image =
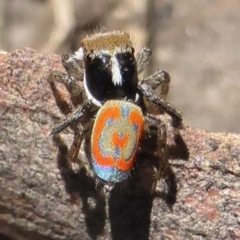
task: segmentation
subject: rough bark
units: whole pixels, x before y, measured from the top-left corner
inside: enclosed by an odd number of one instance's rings
[[[172,135],[172,129],[168,118],[165,119],[169,134],[168,145],[168,152],[172,169],[176,179],[177,191],[172,193],[172,198],[147,194],[146,189],[150,188],[153,170],[151,166],[152,157],[146,156],[147,161],[139,164],[139,168],[127,184],[112,192],[108,199],[102,196],[95,187],[95,180],[88,176],[84,169],[69,169],[66,163],[66,157],[72,138],[71,130],[66,131],[58,137],[52,138],[49,134],[53,125],[61,121],[66,113],[71,112],[71,106],[65,103],[69,101],[68,93],[61,85],[51,86],[47,81],[51,71],[63,71],[59,56],[38,54],[30,49],[25,49],[6,54],[0,54],[0,235],[1,239],[115,239],[240,239],[240,135],[225,133],[211,133],[196,129],[192,129],[185,125],[181,131],[181,135],[175,138]],[[56,104],[57,96],[53,94],[53,87],[57,88],[61,96],[61,106]],[[159,181],[157,188],[162,189],[163,181]]]

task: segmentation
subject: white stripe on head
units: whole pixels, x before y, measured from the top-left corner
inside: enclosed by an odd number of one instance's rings
[[[112,81],[115,86],[118,85],[122,85],[122,76],[120,70],[120,66],[118,62],[118,61],[115,56],[112,56],[111,59],[112,69],[111,67],[112,75]]]
[[[75,52],[74,53],[73,58],[77,60],[82,61],[84,57],[84,55],[83,48],[81,47]]]
[[[136,93],[135,98],[135,102],[137,102],[138,101],[140,97],[138,93]]]

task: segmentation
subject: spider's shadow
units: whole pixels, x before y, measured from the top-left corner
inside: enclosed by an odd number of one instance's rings
[[[95,180],[87,175],[86,170],[82,167],[76,174],[70,167],[67,158],[69,149],[62,138],[58,135],[53,135],[53,142],[58,148],[57,164],[64,182],[66,191],[70,196],[71,201],[76,204],[79,202],[79,198],[81,199],[80,204],[83,212],[85,216],[85,220],[88,233],[91,239],[96,239],[98,236],[103,234],[106,218],[106,212],[105,208],[106,202],[104,197],[96,190],[95,185]],[[64,101],[54,82],[50,82],[50,86],[52,90],[56,103],[61,112],[65,115],[69,114],[71,112],[71,108],[68,103]],[[79,99],[71,97],[72,104],[76,107],[77,103],[81,103],[82,100],[80,95]]]
[[[76,173],[68,166],[67,159],[68,151],[67,147],[59,136],[56,136],[52,138],[59,149],[57,159],[57,163],[61,173],[62,178],[64,182],[66,191],[70,196],[72,203],[78,204],[79,197],[81,198],[80,205],[85,216],[85,220],[88,233],[91,239],[95,239],[102,234],[104,229],[106,218],[106,213],[105,206],[106,204],[105,199],[95,188],[95,180],[86,174],[86,170],[82,168]],[[89,202],[90,199],[92,203]]]
[[[109,206],[109,219],[111,227],[112,240],[129,239],[134,239],[145,240],[149,239],[149,233],[151,220],[152,204],[155,197],[159,197],[166,202],[170,209],[175,202],[177,191],[177,187],[174,173],[169,171],[166,181],[168,187],[167,191],[157,196],[151,193],[151,188],[153,181],[152,174],[152,167],[158,163],[159,159],[148,154],[143,153],[139,155],[137,160],[138,164],[132,172],[131,177],[127,182],[117,185],[112,191],[108,202]],[[86,172],[83,168],[76,174],[70,169],[67,163],[67,158],[68,150],[62,139],[58,135],[52,139],[59,148],[58,158],[58,166],[61,172],[62,178],[65,184],[66,191],[70,196],[73,202],[77,200],[80,196],[82,207],[82,211],[85,215],[85,220],[89,236],[94,239],[103,234],[106,218],[106,199],[96,190],[95,179],[87,176]],[[88,202],[89,198],[94,199],[96,204],[95,208],[91,208]],[[171,146],[171,152],[178,152],[177,146],[175,150],[173,146]]]
[[[112,240],[128,239],[133,240],[137,239],[140,240],[145,240],[149,239],[149,234],[151,219],[152,206],[154,198],[156,197],[160,198],[159,201],[163,200],[166,203],[170,210],[176,201],[177,189],[177,184],[175,175],[170,166],[167,170],[165,178],[162,180],[164,188],[163,192],[153,194],[151,188],[154,181],[154,167],[158,167],[159,163],[159,158],[154,156],[149,153],[139,153],[137,160],[137,165],[132,172],[131,177],[125,185],[126,186],[116,186],[111,193],[109,201],[109,214],[111,226]],[[180,135],[176,135],[174,139],[176,144],[172,145],[168,147],[168,154],[171,158],[177,156],[187,160],[189,155],[187,147]],[[146,144],[154,146],[154,140],[152,144],[148,139]],[[158,210],[160,213],[161,209]]]
[[[145,240],[149,239],[150,218],[153,200],[154,196],[151,192],[151,176],[146,175],[141,173],[142,167],[140,161],[138,161],[138,166],[132,171],[131,176],[124,186],[123,185],[117,186],[112,190],[109,200],[109,218],[111,226],[111,234],[113,240],[128,239],[136,239]],[[137,161],[145,158],[139,154]]]
[[[91,239],[96,239],[99,235],[103,234],[106,219],[106,215],[105,204],[106,206],[105,198],[96,190],[95,185],[95,179],[88,177],[84,168],[81,169],[75,174],[71,168],[70,169],[67,161],[68,149],[63,140],[58,136],[54,136],[53,140],[59,149],[57,160],[58,167],[60,170],[62,178],[64,182],[66,191],[70,196],[71,201],[76,204],[77,204],[80,196],[80,205],[85,216],[85,220],[88,233]],[[90,204],[89,200],[92,202]]]

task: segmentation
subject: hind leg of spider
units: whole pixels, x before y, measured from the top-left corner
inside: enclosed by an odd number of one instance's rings
[[[160,163],[159,162],[159,167],[156,172],[156,181],[157,181],[165,177],[166,171],[169,167],[167,152],[167,145],[166,147],[167,135],[166,126],[162,123],[158,126],[157,139],[157,144],[158,148],[157,153],[158,154]]]
[[[167,150],[167,144],[166,146],[167,138],[167,133],[165,124],[161,123],[160,120],[157,119],[151,116],[146,116],[146,120],[149,126],[149,134],[155,136],[156,136],[156,146],[154,150],[154,154],[159,160],[159,161],[155,169],[155,174],[153,183],[152,188],[152,193],[155,192],[157,181],[160,180],[165,177],[166,171],[169,167],[168,161]]]
[[[78,163],[81,168],[83,166],[81,162],[79,161],[78,160],[78,155],[82,142],[82,141],[84,137],[84,131],[82,127],[83,126],[79,126],[75,128],[74,134],[74,138],[67,157],[69,166],[71,166],[71,163]]]
[[[88,174],[89,176],[94,177],[94,173],[89,162],[83,159],[79,156],[79,154],[83,139],[87,140],[86,139],[86,135],[88,135],[91,124],[89,126],[87,121],[87,124],[79,125],[74,127],[74,138],[72,144],[70,148],[67,156],[67,160],[69,168],[71,168],[72,163],[77,163],[80,169],[84,169]]]
[[[159,167],[156,172],[156,179],[154,189],[155,189],[155,193],[158,194],[156,190],[156,185],[157,181],[163,179],[164,181],[163,189],[160,193],[160,195],[164,197],[168,204],[174,204],[176,200],[177,188],[177,184],[175,175],[169,163],[169,157],[167,151],[167,134],[166,127],[165,125],[161,123],[158,127],[157,137],[157,141],[158,151],[157,153],[159,157]]]

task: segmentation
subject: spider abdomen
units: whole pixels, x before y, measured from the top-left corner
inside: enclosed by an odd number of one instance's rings
[[[93,169],[96,175],[101,179],[107,182],[112,182],[114,183],[123,181],[127,178],[133,166],[143,131],[144,123],[144,118],[140,107],[130,102],[122,100],[109,100],[99,110],[94,123],[91,138],[91,157]]]

